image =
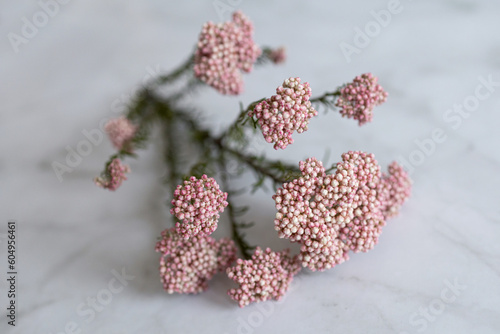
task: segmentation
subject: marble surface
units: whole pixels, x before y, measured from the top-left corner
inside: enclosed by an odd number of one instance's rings
[[[395,1],[185,1],[155,0],[130,2],[114,1],[61,1],[45,22],[38,1],[0,3],[0,107],[0,172],[1,310],[6,310],[6,220],[15,219],[18,225],[18,294],[17,327],[7,326],[5,314],[0,319],[0,333],[422,333],[500,333],[500,251],[499,168],[500,26],[498,1]],[[311,121],[309,131],[296,137],[296,143],[280,153],[257,140],[252,148],[295,163],[308,156],[323,157],[328,147],[332,161],[347,149],[372,151],[384,168],[394,159],[407,160],[415,183],[412,196],[398,217],[389,221],[374,251],[352,255],[351,260],[323,274],[303,271],[282,303],[268,302],[240,309],[224,294],[231,282],[221,274],[215,277],[208,292],[195,296],[164,294],[157,274],[158,257],[153,248],[160,231],[169,226],[166,192],[160,181],[164,173],[156,142],[130,162],[133,172],[125,185],[115,193],[99,190],[91,181],[113,150],[107,141],[91,146],[90,153],[59,181],[51,166],[54,161],[64,163],[68,149],[75,149],[85,138],[83,131],[97,129],[102,120],[116,115],[115,111],[151,73],[168,70],[179,64],[191,50],[203,21],[227,19],[229,12],[218,13],[214,6],[240,8],[255,22],[255,40],[262,45],[286,45],[289,57],[286,65],[258,70],[245,77],[246,92],[238,98],[223,97],[208,89],[190,102],[206,108],[206,125],[221,128],[234,117],[240,100],[246,103],[271,94],[284,77],[299,76],[310,83],[315,96],[333,88],[361,73],[373,71],[390,94],[388,102],[376,110],[374,122],[361,128],[354,122],[329,113]],[[275,213],[271,193],[241,199],[253,206],[248,216],[259,224],[249,235],[250,241],[279,250],[288,244],[278,239],[271,223]],[[36,19],[40,27],[23,37],[24,18],[31,23]],[[381,16],[376,24],[374,13],[392,9],[391,19]],[[341,48],[348,44],[357,49],[347,59]],[[356,35],[368,28],[369,41]],[[218,236],[228,233],[223,220]],[[10,42],[13,33],[24,39]]]

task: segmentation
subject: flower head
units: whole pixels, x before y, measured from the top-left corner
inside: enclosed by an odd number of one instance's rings
[[[340,113],[343,117],[353,118],[353,119],[358,120],[359,125],[362,125],[368,122],[371,122],[373,118],[373,114],[372,112],[374,107],[383,103],[386,101],[388,95],[377,82],[378,78],[369,73],[358,76],[350,83],[341,88],[340,97],[337,99],[336,106],[341,108]]]
[[[344,243],[346,250],[350,250],[356,252],[363,251],[365,252],[373,248],[376,244],[382,228],[385,224],[385,220],[381,212],[381,203],[378,198],[377,192],[381,177],[380,167],[373,154],[357,151],[350,151],[342,155],[342,162],[338,165],[347,164],[352,166],[354,176],[358,182],[358,187],[354,193],[354,197],[350,205],[352,209],[352,219],[347,223],[340,226],[339,234],[339,238]]]
[[[252,256],[249,260],[238,259],[235,266],[227,269],[228,277],[237,283],[239,287],[228,290],[228,295],[234,300],[238,302],[241,308],[253,302],[265,301],[270,299],[279,300],[286,292],[295,275],[300,271],[300,264],[296,257],[290,257],[288,250],[280,252],[274,252],[268,248],[263,250],[258,246]]]
[[[286,51],[285,47],[278,47],[280,48],[270,50],[268,55],[270,60],[275,64],[280,64],[286,61]]]
[[[308,83],[301,84],[301,79],[291,77],[283,82],[282,86],[276,89],[277,94],[257,104],[253,110],[248,113],[250,117],[255,116],[261,128],[265,140],[270,143],[273,142],[275,149],[284,149],[288,145],[294,142],[292,136],[294,131],[301,133],[308,129],[309,119],[319,113],[313,108],[309,99],[311,95],[311,90]]]
[[[397,215],[401,206],[409,197],[411,193],[412,182],[408,174],[401,165],[400,165],[395,161],[389,165],[388,174],[383,173],[379,193],[380,191],[380,197],[384,207],[382,208],[383,214],[386,219]]]
[[[128,179],[125,174],[130,172],[129,166],[122,164],[120,160],[116,158],[112,160],[110,164],[108,165],[104,175],[95,178],[94,181],[97,186],[114,191],[119,188],[123,181]]]
[[[162,231],[162,239],[156,244],[156,251],[161,253],[160,264],[159,270],[164,289],[170,294],[175,293],[198,293],[204,291],[208,288],[208,281],[219,271],[224,271],[236,258],[236,248],[232,240],[225,238],[218,241],[209,236],[204,236],[196,235],[187,240],[176,232],[175,227]]]
[[[354,176],[354,170],[337,170],[335,174],[326,175],[322,162],[313,157],[299,163],[302,176],[290,182],[283,184],[273,197],[276,203],[277,214],[274,222],[280,238],[287,238],[294,242],[301,243],[301,252],[299,258],[302,264],[312,270],[323,270],[331,268],[347,259],[347,254],[344,253],[343,245],[337,240],[338,230],[352,219],[352,208],[348,205],[352,200],[353,194],[357,189],[358,183]]]
[[[346,164],[350,166],[353,170],[354,176],[359,182],[359,186],[368,185],[372,187],[380,181],[381,174],[380,167],[378,163],[373,154],[359,151],[350,151],[342,154],[342,162],[338,165],[338,168],[345,168],[339,166],[340,165],[345,166]]]
[[[196,235],[210,235],[217,227],[219,217],[219,212],[222,212],[227,205],[227,194],[221,191],[215,179],[203,175],[200,180],[193,176],[188,180],[184,181],[183,185],[178,185],[174,193],[174,197],[172,201],[173,208],[169,212],[183,222],[176,222],[176,231],[186,239]]]
[[[233,14],[233,21],[217,24],[210,22],[206,23],[203,27],[199,39],[194,61],[194,75],[207,84],[213,87],[221,93],[235,95],[240,94],[243,90],[243,81],[240,71],[246,72],[250,72],[256,60],[261,53],[261,49],[255,44],[252,37],[253,33],[253,24],[242,12],[238,11]]]
[[[115,148],[119,150],[125,149],[129,149],[128,145],[130,141],[134,136],[138,127],[131,123],[127,118],[123,117],[118,117],[120,118],[112,119],[105,124],[105,129],[111,141]]]
[[[409,179],[400,166],[394,163],[389,168],[389,175],[382,174],[378,163],[373,154],[357,151],[350,151],[342,155],[342,161],[338,163],[334,174],[327,174],[321,162],[313,157],[299,163],[302,176],[283,185],[274,196],[277,212],[274,224],[280,238],[286,238],[301,245],[299,260],[303,266],[315,271],[329,269],[347,260],[349,251],[357,252],[370,250],[376,245],[386,219],[402,204],[409,194]]]

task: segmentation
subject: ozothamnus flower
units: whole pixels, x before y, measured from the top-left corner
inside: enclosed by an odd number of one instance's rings
[[[225,271],[228,266],[236,259],[236,248],[233,241],[227,238],[224,238],[218,241],[209,236],[196,235],[186,240],[182,235],[178,234],[174,227],[163,231],[161,240],[156,243],[156,251],[161,253],[160,264],[159,270],[164,289],[170,294],[174,293],[198,293],[204,291],[208,288],[208,282],[218,271]]]
[[[238,302],[239,306],[243,307],[253,302],[265,301],[271,299],[278,300],[282,298],[288,289],[294,275],[300,271],[300,264],[296,257],[290,257],[288,249],[281,252],[274,252],[269,248],[263,250],[258,246],[252,256],[249,260],[238,259],[235,265],[227,269],[227,274],[229,278],[236,282],[239,286],[228,291],[228,295],[234,300]]]
[[[112,119],[107,122],[105,126],[105,130],[109,137],[113,145],[116,149],[120,150],[124,149],[128,150],[132,149],[128,145],[133,138],[137,130],[137,126],[136,126],[129,120],[124,116],[118,118]]]
[[[348,252],[368,251],[375,246],[387,218],[392,216],[409,195],[411,183],[406,173],[396,162],[389,165],[389,174],[382,174],[373,154],[357,151],[350,151],[342,155],[342,161],[336,164],[335,173],[327,174],[321,162],[313,157],[299,163],[302,176],[284,184],[278,189],[273,197],[277,211],[274,224],[280,238],[286,238],[301,245],[299,260],[303,266],[315,271],[332,268],[348,259]]]
[[[111,162],[107,167],[105,171],[101,176],[94,179],[95,184],[100,187],[114,191],[121,186],[122,182],[127,179],[125,174],[130,172],[129,166],[122,164],[120,159],[116,158],[111,161]]]
[[[215,179],[208,177],[204,175],[199,179],[193,176],[188,180],[184,181],[182,185],[178,185],[174,193],[174,196],[171,202],[173,206],[169,212],[181,221],[176,223],[176,229],[178,233],[186,239],[196,235],[209,235],[215,231],[219,218],[219,212],[223,212],[224,208],[228,205],[227,200],[227,193],[221,191]]]
[[[381,104],[386,101],[388,94],[377,82],[378,79],[370,73],[366,73],[356,77],[351,83],[349,83],[340,89],[340,96],[336,102],[336,106],[341,108],[340,113],[343,117],[352,118],[359,121],[358,122],[360,126],[372,121],[373,117],[373,108],[376,106]]]
[[[209,22],[204,25],[200,34],[194,60],[194,75],[223,94],[237,95],[243,91],[243,81],[241,72],[250,72],[255,62],[261,53],[261,49],[255,44],[252,37],[253,33],[253,23],[240,11],[233,13],[233,21],[217,24]]]
[[[319,113],[313,108],[309,99],[311,96],[311,90],[307,82],[302,84],[300,78],[295,78],[291,77],[283,82],[283,84],[276,89],[276,95],[264,100],[256,105],[253,110],[250,111],[248,115],[256,118],[266,142],[274,143],[274,149],[285,149],[288,145],[293,143],[292,133],[296,132],[301,133],[308,129],[309,119]]]

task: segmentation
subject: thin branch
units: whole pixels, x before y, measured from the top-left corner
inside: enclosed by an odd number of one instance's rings
[[[170,73],[169,74],[160,76],[148,85],[148,88],[154,88],[157,86],[165,84],[173,81],[179,78],[183,75],[187,73],[192,70],[192,68],[194,65],[194,52],[190,57],[183,62],[179,67]]]
[[[223,152],[219,152],[219,168],[221,176],[221,180],[222,186],[228,194],[227,200],[228,204],[226,208],[231,228],[231,237],[235,242],[241,253],[245,259],[250,259],[255,246],[250,245],[244,238],[245,234],[239,230],[242,228],[248,228],[254,224],[250,224],[238,223],[236,218],[237,214],[234,206],[232,201],[233,193],[229,187],[229,184],[225,166],[226,161]],[[242,213],[246,212],[247,207],[243,207]]]
[[[309,101],[312,103],[328,103],[333,102],[328,98],[333,98],[333,100],[337,97],[341,95],[340,90],[340,89],[335,90],[337,91],[330,92],[326,92],[322,95],[317,97],[311,98]]]
[[[170,193],[173,194],[176,188],[178,182],[180,178],[178,171],[178,164],[179,160],[177,143],[175,131],[175,119],[166,119],[164,126],[163,133],[165,149],[165,160],[168,169],[167,173],[166,180],[170,189]]]

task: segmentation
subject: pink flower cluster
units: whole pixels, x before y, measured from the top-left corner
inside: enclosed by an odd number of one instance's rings
[[[227,193],[221,191],[215,179],[206,177],[208,175],[203,175],[200,180],[193,176],[188,180],[184,181],[183,185],[178,185],[174,193],[174,197],[172,201],[173,208],[169,212],[182,221],[176,223],[177,232],[186,239],[198,235],[209,235],[215,231],[219,218],[219,212],[223,212],[224,208],[228,205],[227,200]]]
[[[131,140],[134,136],[137,130],[137,126],[133,124],[126,118],[124,116],[115,119],[111,119],[105,126],[105,130],[115,148],[119,150],[125,149],[130,150],[129,144]]]
[[[363,152],[351,151],[342,155],[342,162],[337,165],[337,169],[350,168],[353,172],[358,182],[358,186],[354,193],[354,198],[350,205],[353,211],[353,216],[351,220],[345,224],[339,225],[339,238],[344,244],[345,249],[356,252],[363,251],[365,252],[373,248],[378,241],[378,237],[381,233],[381,229],[385,224],[384,216],[381,213],[382,205],[377,192],[381,179],[380,167],[375,159],[374,155]]]
[[[336,106],[341,108],[340,113],[343,117],[353,118],[353,119],[358,120],[360,126],[368,122],[371,122],[373,118],[373,114],[372,112],[374,107],[383,103],[386,101],[388,94],[377,82],[378,78],[369,73],[358,76],[350,83],[341,88],[340,95],[336,102]]]
[[[227,269],[228,277],[240,285],[238,288],[229,289],[228,294],[233,300],[237,301],[240,307],[244,307],[250,303],[264,301],[271,299],[278,300],[286,293],[292,280],[294,275],[300,271],[300,263],[296,257],[289,257],[289,250],[278,252],[273,252],[268,248],[263,250],[258,246],[252,256],[249,260],[238,259],[235,266]]]
[[[116,158],[111,161],[107,168],[104,176],[94,178],[94,181],[97,186],[114,191],[121,186],[122,182],[127,179],[125,174],[130,172],[129,166],[122,164],[120,160]]]
[[[291,77],[283,82],[282,86],[276,89],[277,94],[257,104],[253,110],[247,114],[251,117],[255,116],[261,128],[265,140],[270,143],[273,142],[275,149],[284,149],[288,145],[293,143],[292,135],[294,131],[301,133],[308,129],[309,119],[319,113],[313,108],[309,99],[311,95],[311,90],[308,83],[301,84],[301,79]]]
[[[357,184],[353,179],[352,171],[347,171],[333,175],[326,175],[325,170],[321,162],[314,158],[310,158],[300,163],[301,177],[285,184],[279,188],[273,198],[276,204],[277,213],[274,222],[280,238],[287,238],[294,242],[301,243],[301,252],[299,258],[303,265],[314,271],[328,269],[347,260],[342,247],[337,239],[337,232],[334,227],[336,221],[341,222],[350,221],[352,214],[352,210],[348,210],[348,206],[338,208],[333,205],[337,202],[348,201],[351,193]]]
[[[217,24],[209,22],[204,25],[200,34],[194,61],[194,75],[207,84],[213,87],[221,93],[235,95],[240,94],[243,90],[243,82],[240,70],[244,72],[250,72],[256,60],[262,52],[260,48],[255,44],[252,38],[253,32],[253,24],[242,12],[238,11],[233,14],[233,21]]]
[[[334,174],[327,175],[322,163],[313,157],[300,163],[301,177],[284,184],[273,197],[275,201],[277,212],[274,222],[280,238],[285,238],[301,244],[301,251],[299,258],[303,266],[313,270],[326,270],[347,260],[349,251],[359,252],[371,250],[377,242],[386,218],[391,217],[388,213],[396,211],[409,196],[411,184],[407,175],[397,163],[390,164],[389,175],[383,175],[377,162],[372,154],[351,151],[342,155],[342,161],[338,163]]]
[[[286,58],[286,51],[285,47],[279,47],[279,48],[271,50],[270,49],[269,55],[269,59],[275,64],[280,64],[285,62]]]
[[[409,197],[411,193],[411,187],[412,183],[407,172],[403,168],[403,167],[396,162],[392,162],[389,166],[388,170],[388,174],[383,173],[380,191],[384,205],[382,211],[383,214],[386,219],[393,217],[397,215],[401,206]]]
[[[162,231],[162,239],[156,244],[156,251],[161,253],[160,265],[159,270],[164,289],[170,294],[175,293],[198,293],[204,291],[209,287],[207,283],[218,271],[225,271],[235,260],[237,251],[233,241],[226,238],[217,241],[213,238],[209,236],[196,235],[187,240],[183,236],[178,234],[174,228]]]

